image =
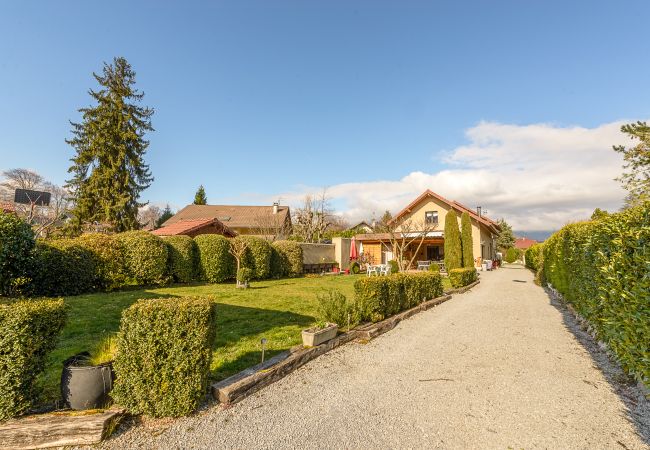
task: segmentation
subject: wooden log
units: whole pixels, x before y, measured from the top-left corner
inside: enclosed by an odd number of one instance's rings
[[[22,418],[10,420],[0,425],[0,447],[4,449],[28,449],[97,444],[112,432],[125,412],[122,408],[96,411],[73,411],[59,412],[29,416]]]

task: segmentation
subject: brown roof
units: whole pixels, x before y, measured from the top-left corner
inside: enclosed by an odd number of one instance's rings
[[[273,214],[273,206],[250,206],[228,205],[197,205],[191,204],[178,211],[175,215],[166,221],[163,225],[167,226],[183,220],[189,220],[209,218],[216,218],[225,225],[230,228],[255,228],[270,221],[276,221],[277,226],[282,226],[289,215],[289,206],[279,206],[277,214]]]
[[[217,225],[223,229],[223,234],[226,236],[233,237],[237,234],[225,226],[218,220],[214,218],[201,218],[203,219],[186,220],[182,220],[169,225],[167,225],[152,231],[153,234],[160,236],[165,236],[184,235],[198,230],[207,226]]]

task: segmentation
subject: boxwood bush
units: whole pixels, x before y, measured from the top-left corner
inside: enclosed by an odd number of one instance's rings
[[[0,303],[0,422],[28,411],[37,396],[37,390],[35,384],[36,378],[44,369],[47,355],[56,345],[58,336],[65,323],[66,311],[63,300],[41,300],[7,301]]]
[[[476,269],[472,267],[473,268],[464,268],[454,269],[450,270],[448,275],[451,284],[453,288],[458,288],[466,286],[472,283],[477,280],[478,275]]]
[[[514,247],[512,247],[507,249],[505,257],[505,261],[509,263],[513,263],[519,259],[520,259],[521,255],[521,251]]]
[[[35,245],[35,241],[34,234],[30,226],[15,215],[6,213],[0,211],[0,295],[8,296],[22,294],[28,283],[29,272],[32,264],[32,252]]]
[[[403,273],[382,277],[367,277],[357,280],[354,285],[356,309],[360,320],[380,321],[409,308],[416,306],[426,300],[435,298],[443,294],[443,289],[441,275],[437,273],[427,272],[419,273]]]
[[[539,268],[540,264],[540,259],[542,255],[542,244],[534,244],[525,251],[525,266],[536,272]]]
[[[172,275],[175,282],[183,283],[187,283],[197,279],[198,263],[198,249],[196,243],[191,237],[182,235],[165,237],[164,240],[168,248],[169,260],[169,273]]]
[[[99,233],[86,233],[75,239],[76,244],[93,254],[95,259],[95,271],[96,279],[95,284],[98,289],[109,291],[120,288],[126,284],[127,280],[127,270],[124,251],[120,242],[115,235],[110,235]]]
[[[626,371],[648,385],[650,384],[650,305],[650,201],[638,207],[604,217],[598,220],[571,224],[564,227],[545,241],[543,248],[542,274],[540,278],[545,279],[592,325],[600,340],[604,341],[615,354]]]
[[[244,240],[247,244],[247,248],[242,260],[242,266],[252,270],[253,279],[266,279],[271,277],[271,264],[272,250],[271,245],[269,242],[262,238],[254,236],[238,236],[233,239],[236,240]]]
[[[285,240],[283,241],[277,241],[273,243],[273,247],[278,251],[280,259],[281,275],[282,276],[292,277],[299,276],[303,273],[303,253],[302,248],[298,242]]]
[[[209,282],[216,283],[226,281],[234,278],[236,274],[236,265],[234,257],[230,253],[230,243],[228,239],[220,235],[210,234],[205,234],[193,238],[196,244],[199,252],[199,266],[201,279]]]
[[[36,247],[35,254],[35,262],[32,268],[33,292],[40,296],[62,296],[77,295],[98,290],[97,261],[92,252],[77,244],[74,239],[60,239],[52,241],[39,242]]]
[[[130,231],[118,234],[117,233],[116,237],[124,249],[125,262],[131,282],[140,285],[165,284],[170,278],[167,269],[168,251],[167,246],[161,238],[146,231]]]
[[[139,300],[123,312],[117,339],[117,354],[113,365],[116,376],[115,386],[112,395],[116,402],[135,414],[144,414],[154,417],[177,417],[190,414],[197,408],[206,390],[216,322],[215,304],[208,298],[165,298],[152,300]]]

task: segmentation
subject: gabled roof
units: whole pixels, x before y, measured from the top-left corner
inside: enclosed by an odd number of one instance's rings
[[[224,236],[233,237],[238,234],[231,230],[218,220],[214,218],[201,218],[203,219],[183,220],[162,227],[152,231],[153,234],[160,236],[165,236],[186,235],[208,226],[216,226],[220,228]]]
[[[278,210],[276,214],[273,213],[273,206],[251,206],[229,205],[197,205],[191,204],[182,209],[164,223],[163,226],[167,226],[182,221],[210,218],[215,218],[229,228],[258,228],[262,225],[267,226],[271,225],[276,226],[283,226],[289,215],[289,206],[278,206]]]
[[[451,208],[461,213],[468,212],[471,217],[484,225],[496,233],[500,233],[500,227],[492,220],[482,215],[480,216],[475,212],[456,201],[451,201],[428,189],[419,196],[395,216],[390,222],[393,222],[412,212],[421,202],[429,198],[433,198],[447,205]]]
[[[373,226],[372,226],[365,221],[362,221],[357,224],[353,226],[348,228],[350,230],[354,230],[358,228],[365,227],[372,230],[373,228]]]
[[[520,249],[524,250],[529,248],[533,245],[538,243],[538,241],[524,237],[520,237],[522,238],[516,238],[514,246],[519,249]]]

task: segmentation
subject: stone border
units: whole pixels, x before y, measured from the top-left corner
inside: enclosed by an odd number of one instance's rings
[[[301,345],[293,347],[290,351],[281,353],[265,363],[256,365],[211,386],[211,391],[214,398],[222,404],[233,404],[269,385],[279,380],[308,362],[333,349],[356,339],[363,340],[370,340],[394,328],[400,322],[420,312],[425,311],[453,298],[448,292],[442,296],[422,303],[415,307],[377,323],[363,324],[327,342],[315,347],[305,348]],[[478,281],[459,289],[456,293],[464,292],[477,285]]]
[[[479,279],[476,280],[476,281],[466,286],[460,287],[461,288],[456,288],[446,291],[445,294],[458,294],[466,292],[480,283]]]

